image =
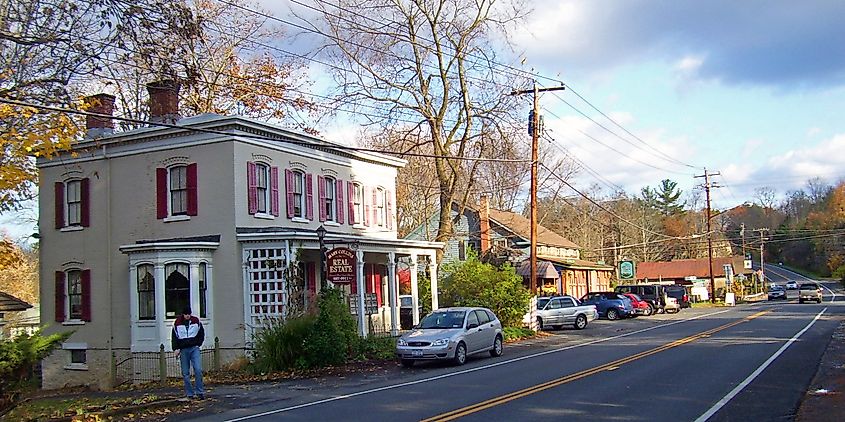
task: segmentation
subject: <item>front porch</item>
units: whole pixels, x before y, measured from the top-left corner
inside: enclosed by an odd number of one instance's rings
[[[421,316],[418,275],[421,269],[428,272],[432,292],[437,292],[437,251],[443,247],[441,243],[367,237],[327,232],[321,243],[327,248],[344,247],[351,249],[355,257],[355,281],[332,283],[328,281],[321,283],[320,260],[321,241],[315,231],[293,231],[287,230],[269,231],[265,228],[258,230],[240,229],[237,237],[243,256],[245,342],[250,345],[253,331],[269,320],[282,319],[302,311],[299,307],[309,307],[323,286],[331,286],[344,292],[350,303],[350,311],[356,318],[360,336],[368,336],[373,331],[398,335],[400,330],[399,311],[399,268],[408,270],[410,277],[410,292],[412,299],[412,322],[417,325]],[[432,293],[431,302],[432,310],[439,307],[437,295]]]

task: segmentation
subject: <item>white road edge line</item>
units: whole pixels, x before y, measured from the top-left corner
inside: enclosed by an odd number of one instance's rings
[[[224,422],[236,422],[266,416],[321,404],[392,389],[443,379],[463,374],[491,368],[549,354],[608,341],[660,328],[678,324],[728,312],[734,309],[729,309],[700,315],[694,317],[651,327],[611,337],[595,340],[588,342],[556,349],[550,350],[495,363],[423,379],[396,384],[386,386],[333,397],[283,408],[226,420]]]
[[[761,373],[795,341],[809,329],[822,315],[828,308],[825,308],[818,313],[812,321],[783,345],[771,356],[744,380],[707,411],[695,420],[695,422],[703,422],[707,420],[722,408]]]

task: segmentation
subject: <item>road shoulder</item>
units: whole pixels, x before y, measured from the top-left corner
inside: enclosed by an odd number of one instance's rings
[[[803,422],[840,422],[845,412],[845,321],[842,321],[834,332],[819,365],[818,369],[801,404],[797,413],[796,420]]]

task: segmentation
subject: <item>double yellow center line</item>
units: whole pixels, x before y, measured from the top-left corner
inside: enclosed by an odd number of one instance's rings
[[[438,421],[449,421],[521,398],[602,372],[602,371],[618,369],[622,365],[686,344],[759,317],[772,311],[762,311],[742,319],[687,337],[666,344],[655,348],[572,374],[550,381],[530,387],[445,413],[423,420],[423,422]]]

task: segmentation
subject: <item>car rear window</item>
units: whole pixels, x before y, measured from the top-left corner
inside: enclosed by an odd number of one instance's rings
[[[819,289],[819,286],[816,284],[803,284],[801,285],[800,286],[800,290],[815,290]]]

